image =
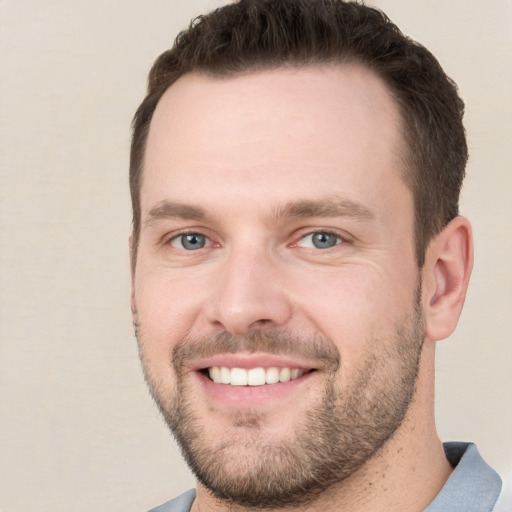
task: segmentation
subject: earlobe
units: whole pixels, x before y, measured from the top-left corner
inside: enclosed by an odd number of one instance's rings
[[[431,341],[436,341],[446,338],[454,331],[461,313],[465,298],[473,263],[473,247],[471,225],[466,218],[458,216],[449,223],[437,237],[433,239],[428,249],[426,262],[423,271],[424,295],[424,306],[426,325],[426,335]]]

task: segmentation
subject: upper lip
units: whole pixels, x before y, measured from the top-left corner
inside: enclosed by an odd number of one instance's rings
[[[270,368],[268,367],[287,368],[308,370],[317,368],[316,366],[302,360],[284,356],[279,356],[264,354],[219,354],[214,356],[197,360],[189,367],[192,371],[198,371],[213,367],[221,367],[250,369],[259,367]]]

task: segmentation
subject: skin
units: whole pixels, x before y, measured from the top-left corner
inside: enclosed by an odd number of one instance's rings
[[[180,78],[162,97],[150,126],[141,194],[142,223],[136,266],[133,270],[132,302],[139,325],[139,340],[146,373],[164,395],[176,394],[176,372],[172,365],[173,349],[188,338],[202,339],[225,331],[243,338],[259,330],[277,331],[303,337],[321,336],[331,341],[342,361],[334,376],[339,389],[347,389],[371,353],[385,357],[387,340],[413,308],[415,291],[421,279],[425,338],[414,399],[401,426],[378,453],[348,479],[321,495],[303,510],[423,510],[436,495],[451,472],[435,429],[433,406],[434,368],[434,342],[448,336],[454,329],[462,307],[472,264],[471,230],[466,218],[457,217],[430,243],[424,268],[417,269],[414,252],[412,196],[401,177],[404,151],[400,115],[384,84],[371,72],[360,66],[335,65],[272,70],[223,79],[193,74]],[[326,376],[320,370],[279,397],[257,401],[256,396],[244,395],[245,409],[208,395],[192,365],[183,377],[194,400],[193,407],[213,444],[232,436],[235,412],[253,410],[263,418],[260,425],[268,442],[279,444],[300,424],[301,418],[319,402]],[[227,510],[200,483],[194,511]],[[240,425],[233,449],[250,461],[259,454],[247,448],[252,432]],[[185,231],[206,235],[209,243],[197,252],[183,249],[180,236]],[[328,250],[314,248],[310,234],[327,231],[337,236],[337,244]],[[337,211],[305,210],[304,202],[345,206]],[[290,205],[300,205],[301,215],[290,215]],[[300,364],[314,366],[315,362],[301,359]]]

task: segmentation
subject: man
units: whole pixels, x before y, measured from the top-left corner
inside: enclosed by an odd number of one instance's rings
[[[358,4],[331,0],[243,0],[200,18],[157,60],[150,74],[148,93],[134,118],[130,176],[133,209],[132,264],[132,308],[143,368],[151,392],[197,479],[197,489],[153,510],[164,511],[284,510],[323,511],[491,511],[499,498],[502,480],[481,458],[474,445],[458,443],[442,446],[434,422],[434,343],[452,334],[460,315],[472,267],[472,239],[469,221],[458,215],[458,198],[468,154],[462,122],[463,106],[455,86],[428,51],[404,36],[381,12]]]

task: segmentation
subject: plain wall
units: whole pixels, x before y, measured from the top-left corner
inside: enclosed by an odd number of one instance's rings
[[[127,176],[130,120],[144,93],[146,74],[155,57],[171,45],[175,35],[194,16],[220,4],[212,0],[81,1],[51,0],[1,0],[0,9],[0,512],[99,512],[108,511],[141,512],[192,486],[193,481],[146,391],[141,374],[130,321],[128,246],[130,212]],[[471,153],[461,210],[473,221],[476,247],[476,263],[465,310],[455,335],[438,345],[437,423],[443,440],[474,440],[489,463],[512,480],[512,369],[512,275],[510,259],[512,252],[512,122],[512,1],[506,0],[375,0],[374,4],[384,9],[403,31],[429,47],[458,84],[467,104],[466,122]]]

